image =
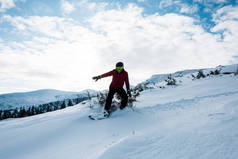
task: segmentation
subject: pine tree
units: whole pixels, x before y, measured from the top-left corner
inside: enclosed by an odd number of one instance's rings
[[[167,80],[165,80],[167,83],[167,85],[176,85],[176,81],[177,82],[173,77],[172,79],[172,75],[171,74],[169,75]]]
[[[79,104],[80,102],[80,98],[76,98],[76,102],[74,103]]]
[[[26,113],[26,116],[31,116],[32,115],[31,111],[31,107],[29,107]]]
[[[39,106],[35,108],[35,113],[38,114],[40,113]]]
[[[64,100],[61,106],[61,110],[62,109],[66,108],[66,105]]]
[[[7,115],[6,111],[7,110],[3,111],[3,114],[2,119],[7,119]]]
[[[47,105],[47,112],[50,112],[51,111],[50,106],[51,105]]]
[[[13,113],[13,118],[18,118],[18,109],[16,107]]]
[[[68,105],[69,106],[73,106],[73,104],[71,100],[69,98]]]
[[[23,107],[21,107],[19,112],[18,113],[18,117],[21,117],[19,118],[23,117]]]
[[[56,106],[58,105],[54,106],[54,110],[58,110],[58,106]]]
[[[217,75],[221,74],[220,73],[220,70],[215,70],[214,74]]]
[[[39,107],[39,114],[42,114],[44,111],[42,107]]]
[[[35,107],[33,105],[31,108],[31,114],[34,115],[36,114],[35,109]]]
[[[58,108],[61,106],[60,101],[57,101],[56,104]]]
[[[88,95],[88,100],[91,100],[92,98],[89,91],[87,91]]]
[[[23,114],[22,118],[23,117],[27,116],[27,113],[24,106],[22,110],[22,116]]]
[[[197,79],[204,78],[206,77],[203,72],[204,71],[200,70],[199,71],[197,75]]]
[[[8,112],[8,114],[9,118],[13,118],[13,113],[10,109]]]
[[[11,112],[8,110],[4,110],[3,115],[3,119],[6,119],[11,117]]]
[[[2,110],[0,110],[0,120],[2,120]]]
[[[236,71],[234,74],[234,75],[238,75],[238,67]]]

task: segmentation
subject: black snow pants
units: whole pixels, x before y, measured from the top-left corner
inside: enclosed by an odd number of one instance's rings
[[[110,88],[109,91],[106,101],[105,107],[106,108],[104,109],[109,111],[111,107],[112,100],[115,93],[118,93],[121,98],[121,104],[120,109],[124,109],[127,105],[128,101],[128,97],[126,91],[122,88]]]

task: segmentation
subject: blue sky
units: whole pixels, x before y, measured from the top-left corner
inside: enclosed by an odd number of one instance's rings
[[[110,78],[94,83],[90,77],[112,70],[117,61],[123,61],[129,73],[131,83],[134,85],[150,77],[151,75],[159,73],[167,73],[184,69],[200,68],[237,63],[238,35],[238,0],[197,0],[191,1],[185,0],[181,1],[177,0],[115,0],[109,1],[95,0],[0,0],[0,93],[5,93],[19,91],[27,91],[48,88],[75,91],[89,88],[94,89],[107,89],[110,82]]]

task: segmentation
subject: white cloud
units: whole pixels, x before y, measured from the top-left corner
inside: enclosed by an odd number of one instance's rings
[[[19,17],[14,17],[7,15],[6,15],[2,18],[9,22],[19,30],[24,31],[24,30],[27,31],[37,32],[49,37],[56,38],[64,38],[65,34],[65,26],[71,27],[75,26],[74,22],[73,20],[69,18],[67,19],[56,17],[50,17],[46,16],[42,17],[38,16],[31,16],[27,18]]]
[[[226,6],[218,10],[217,11],[213,16],[213,20],[218,23],[222,21],[232,20],[236,20],[238,19],[237,17],[238,9],[237,5],[236,7],[230,6]]]
[[[143,71],[143,76],[147,75],[148,76],[153,72],[168,72],[180,69],[199,67],[212,67],[221,64],[227,63],[235,51],[227,51],[221,42],[219,42],[219,36],[205,32],[202,27],[194,24],[194,20],[191,18],[174,14],[167,14],[163,16],[153,15],[145,17],[142,17],[142,9],[134,6],[130,6],[124,10],[114,10],[102,12],[98,14],[93,18],[91,19],[92,25],[95,29],[107,35],[107,45],[102,52],[108,56],[104,56],[105,62],[110,60],[112,64],[119,59],[124,59],[131,69],[136,72],[136,77],[139,77]]]
[[[229,0],[207,0],[207,3],[216,3],[217,4],[221,3],[225,3]]]
[[[142,16],[143,9],[133,5],[129,5],[126,9],[120,9],[104,10],[99,12],[94,16],[88,20],[88,26],[83,26],[73,19],[54,17],[41,17],[33,16],[29,18],[5,16],[4,19],[12,24],[19,31],[32,35],[32,40],[28,41],[6,43],[0,42],[0,65],[4,66],[0,69],[1,78],[7,79],[14,79],[23,83],[29,83],[29,87],[23,86],[30,89],[51,88],[69,90],[77,90],[87,88],[107,89],[111,78],[101,80],[97,83],[91,80],[92,76],[100,74],[113,69],[116,61],[123,61],[131,79],[131,83],[135,84],[147,78],[156,73],[166,73],[178,70],[196,68],[213,67],[222,64],[228,64],[237,49],[234,49],[237,42],[234,35],[236,23],[232,23],[232,29],[225,25],[230,19],[225,18],[222,11],[218,11],[217,18],[217,25],[214,30],[225,28],[231,30],[230,38],[234,41],[222,41],[218,35],[208,33],[200,26],[194,24],[194,19],[190,17],[174,14]],[[18,87],[16,83],[9,86],[8,90],[13,90]],[[226,12],[226,15],[236,15],[235,12]],[[6,86],[1,83],[0,87]],[[12,80],[8,81],[12,84]]]
[[[216,14],[213,15],[213,20],[216,22],[216,26],[212,29],[212,31],[217,32],[222,31],[224,36],[223,41],[226,45],[227,50],[230,52],[237,50],[238,46],[238,17],[237,19],[238,11],[238,7],[228,6],[227,6],[218,10]],[[236,55],[237,57],[237,52]]]
[[[207,7],[206,9],[205,7],[203,11],[208,13],[211,12],[212,12],[212,8]]]
[[[215,4],[224,3],[225,3],[229,0],[194,0],[194,2],[197,2],[205,4],[213,3]]]
[[[5,78],[14,79],[23,83],[29,83],[31,89],[48,88],[75,90],[79,90],[85,88],[85,83],[88,83],[92,76],[96,65],[98,64],[97,59],[98,56],[96,50],[95,50],[99,44],[100,35],[98,35],[79,25],[71,19],[52,17],[43,17],[33,16],[28,18],[5,16],[4,19],[12,24],[17,30],[28,34],[32,34],[32,40],[19,42],[11,42],[6,45],[0,43],[0,65],[6,66],[0,70],[0,74]],[[8,89],[15,91],[19,88],[15,85],[9,85]],[[28,91],[29,87],[25,87],[24,91]],[[95,83],[86,86],[89,87]]]
[[[61,0],[61,8],[63,12],[63,14],[69,14],[75,10],[75,8],[73,4],[74,3],[71,3],[66,0]]]
[[[195,5],[190,6],[186,4],[181,4],[181,8],[180,12],[183,13],[194,13],[198,11],[198,7],[199,6]]]
[[[16,2],[23,2],[23,3],[27,1],[25,0],[0,0],[0,12],[4,12],[9,9],[17,7],[16,6]]]
[[[184,3],[180,1],[166,0],[162,0],[161,2],[160,0],[159,7],[161,9],[167,9],[169,7],[174,7],[174,10],[175,12],[178,11],[181,13],[185,13],[189,14],[188,13],[192,14],[198,11],[198,6],[194,4],[195,5],[189,5],[186,3]]]
[[[90,2],[92,3],[88,3],[87,6],[87,8],[91,11],[103,11],[108,4],[109,3],[102,3],[104,2],[100,3]]]
[[[163,0],[161,1],[160,2],[159,7],[160,9],[165,8],[174,4],[173,0]]]
[[[88,0],[81,0],[77,5],[81,11],[82,11],[88,14],[93,13],[93,14],[97,12],[99,12],[105,10],[105,9],[108,5],[108,3],[104,2],[91,2]]]
[[[0,12],[3,12],[7,9],[14,8],[15,6],[14,0],[0,0]]]

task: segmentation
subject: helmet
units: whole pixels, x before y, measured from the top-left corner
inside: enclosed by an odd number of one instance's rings
[[[123,63],[122,62],[118,62],[116,65],[116,67],[123,67]]]

